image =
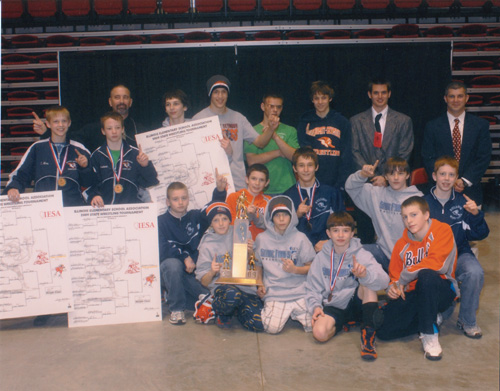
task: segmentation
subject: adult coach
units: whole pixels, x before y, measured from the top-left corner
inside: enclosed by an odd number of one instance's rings
[[[492,145],[489,130],[489,123],[485,120],[465,112],[465,107],[469,98],[465,85],[461,82],[453,81],[446,87],[444,99],[447,105],[447,113],[427,123],[424,133],[421,154],[427,174],[431,179],[434,168],[434,163],[437,158],[444,155],[454,156],[459,163],[458,178],[455,185],[455,190],[466,194],[480,206],[483,200],[481,185],[481,179],[489,165],[491,157]]]

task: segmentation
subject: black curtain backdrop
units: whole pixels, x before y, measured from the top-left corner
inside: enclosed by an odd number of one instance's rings
[[[281,121],[295,127],[302,112],[312,107],[309,96],[310,83],[319,79],[329,82],[335,91],[332,107],[348,118],[370,107],[366,87],[372,77],[388,78],[392,83],[392,95],[388,105],[410,116],[414,123],[415,140],[412,167],[420,166],[420,150],[423,131],[426,122],[444,112],[444,88],[451,79],[450,43],[420,43],[362,44],[343,45],[303,45],[238,47],[236,52],[234,47],[125,50],[117,50],[90,52],[60,52],[60,84],[62,104],[70,110],[74,131],[88,122],[97,121],[102,114],[109,110],[108,97],[112,86],[121,83],[129,87],[134,100],[130,115],[151,130],[160,127],[165,114],[161,96],[169,89],[180,88],[190,96],[191,104],[186,116],[190,117],[209,104],[205,81],[214,74],[224,74],[232,83],[228,106],[243,113],[253,125],[262,120],[260,106],[262,95],[268,91],[278,92],[286,98]]]

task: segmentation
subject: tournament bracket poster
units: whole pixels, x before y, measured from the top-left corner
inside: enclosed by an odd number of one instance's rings
[[[18,203],[9,201],[7,196],[0,196],[0,319],[34,316],[48,314],[65,313],[73,309],[73,304],[66,232],[66,228],[61,191],[53,191],[22,194]]]
[[[75,327],[155,321],[162,320],[160,284],[158,239],[156,206],[153,202],[146,204],[131,204],[111,205],[100,208],[94,208],[89,206],[66,208],[67,233],[74,304],[74,310],[68,314],[69,327]]]
[[[152,199],[158,203],[158,215],[162,214],[167,210],[166,199],[166,189],[171,182],[182,182],[187,186],[189,194],[189,209],[202,209],[212,198],[212,193],[216,184],[215,169],[228,180],[227,193],[229,194],[235,191],[233,180],[231,175],[229,163],[225,152],[220,145],[222,134],[218,116],[207,118],[161,128],[136,135],[137,144],[141,146],[142,150],[153,163],[158,174],[159,185],[148,188]]]

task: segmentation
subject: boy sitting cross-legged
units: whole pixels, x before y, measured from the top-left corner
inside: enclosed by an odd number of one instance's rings
[[[305,235],[297,230],[296,226],[298,222],[292,200],[286,196],[275,196],[269,203],[265,212],[266,231],[259,235],[255,243],[255,256],[263,265],[263,286],[259,286],[258,293],[265,303],[262,313],[262,321],[265,329],[268,333],[275,334],[280,332],[289,318],[299,321],[303,326],[305,331],[311,331],[311,316],[306,307],[305,296],[305,284],[310,265],[316,254],[312,245]]]
[[[422,343],[426,358],[433,361],[440,360],[442,356],[442,350],[438,338],[439,327],[441,320],[438,314],[447,310],[459,293],[455,275],[457,249],[450,226],[435,219],[430,219],[429,206],[423,197],[413,196],[404,201],[401,207],[401,215],[406,228],[394,248],[389,267],[389,272],[391,283],[387,291],[387,296],[391,299],[384,308],[384,321],[377,333],[378,339],[385,340],[395,339],[419,333]]]
[[[452,157],[445,156],[436,160],[434,167],[433,178],[437,185],[424,197],[429,205],[431,217],[451,225],[458,251],[457,264],[455,274],[457,280],[460,284],[460,290],[461,296],[457,327],[463,330],[466,336],[472,338],[481,338],[482,332],[476,321],[476,312],[479,306],[479,299],[484,281],[484,272],[477,258],[473,253],[469,244],[469,240],[483,240],[489,235],[489,228],[484,218],[484,214],[472,199],[455,191],[454,186],[458,178],[458,162]]]
[[[307,307],[312,316],[312,327],[313,337],[320,342],[326,342],[342,329],[343,325],[352,320],[362,321],[361,340],[361,357],[367,361],[375,360],[377,356],[374,345],[375,333],[379,316],[377,290],[387,288],[389,278],[370,253],[363,249],[359,239],[354,238],[354,219],[346,212],[337,212],[330,215],[327,222],[327,234],[330,239],[316,256],[309,271],[306,287],[306,297]]]
[[[393,157],[388,159],[384,167],[384,176],[390,186],[381,187],[366,183],[368,179],[374,177],[378,161],[373,165],[364,165],[362,169],[349,176],[346,182],[345,189],[357,207],[367,214],[372,220],[377,237],[376,244],[363,245],[365,249],[370,252],[387,272],[393,248],[396,242],[402,235],[404,227],[401,217],[401,203],[410,196],[423,195],[415,186],[407,186],[407,181],[410,175],[408,163],[402,158]]]
[[[243,195],[244,199],[244,206],[246,207],[250,225],[249,229],[252,235],[253,241],[265,229],[264,218],[264,210],[271,197],[264,194],[264,190],[269,183],[269,172],[266,166],[262,164],[254,164],[247,168],[245,180],[247,188],[235,192],[228,195],[226,202],[230,208],[233,219],[231,224],[233,224],[236,218],[238,198]]]
[[[158,217],[158,227],[160,258],[160,270],[162,282],[167,291],[167,302],[171,313],[169,322],[180,326],[186,322],[184,310],[193,307],[200,294],[209,293],[196,279],[194,273],[198,256],[198,246],[202,236],[208,226],[205,216],[205,211],[194,209],[188,211],[189,201],[188,189],[182,182],[172,182],[167,189],[167,200],[168,210],[162,215]],[[224,201],[226,194],[227,179],[219,174],[216,168],[216,187],[213,192],[212,201]]]
[[[216,325],[221,328],[230,328],[233,315],[237,318],[244,328],[251,331],[263,331],[261,317],[262,301],[257,295],[257,287],[246,285],[219,285],[215,283],[223,266],[227,263],[232,266],[233,248],[233,226],[230,225],[232,218],[229,206],[222,202],[214,202],[205,209],[211,228],[204,235],[199,246],[199,254],[196,272],[196,277],[202,285],[210,290],[213,295],[212,307],[216,317]],[[257,280],[261,280],[262,268],[256,263]],[[253,240],[248,239],[248,253],[252,252]]]

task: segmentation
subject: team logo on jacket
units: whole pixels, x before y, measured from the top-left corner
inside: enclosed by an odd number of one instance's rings
[[[450,217],[451,219],[456,220],[461,219],[463,214],[463,210],[462,206],[453,206],[450,210]]]
[[[189,236],[191,236],[193,234],[194,230],[194,228],[191,223],[188,223],[185,228],[188,235]]]
[[[132,162],[128,160],[125,160],[123,163],[123,169],[127,170],[131,170],[132,166]]]
[[[76,162],[70,161],[66,163],[68,164],[67,165],[69,169],[74,170],[77,168]]]
[[[323,197],[315,200],[315,205],[318,212],[322,212],[326,210],[328,206],[327,199]]]

